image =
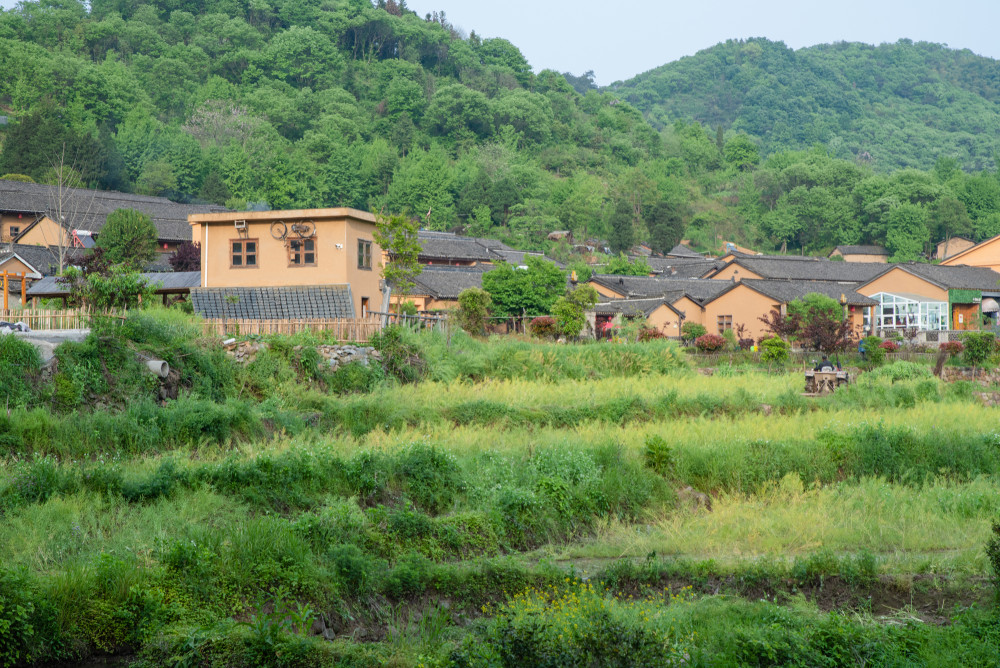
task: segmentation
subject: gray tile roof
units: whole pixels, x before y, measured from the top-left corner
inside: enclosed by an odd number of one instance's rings
[[[512,265],[517,266],[525,265],[525,257],[530,256],[534,256],[552,263],[562,269],[565,269],[565,264],[546,256],[542,253],[538,252],[500,249],[491,249],[496,259],[505,261]]]
[[[480,240],[475,238],[458,236],[450,233],[420,230],[418,234],[418,241],[422,248],[419,258],[421,262],[438,260],[489,261],[496,259],[496,255]]]
[[[45,276],[54,274],[58,269],[58,248],[26,244],[1,244],[0,249],[0,261],[5,260],[15,254],[21,258]],[[78,249],[67,249],[65,259],[71,261],[78,257],[80,252]]]
[[[179,204],[165,198],[122,193],[118,192],[81,189],[65,189],[63,213],[67,218],[66,223],[71,229],[82,229],[98,234],[106,221],[107,215],[119,208],[140,210],[149,215],[157,229],[161,241],[191,241],[191,229],[187,219],[188,214],[227,211],[224,207],[213,205]],[[53,219],[58,218],[55,213],[58,189],[54,186],[0,180],[0,211],[28,213],[35,215],[44,213]]]
[[[874,255],[879,256],[883,255],[888,256],[888,251],[883,247],[875,245],[841,245],[836,247],[835,251],[840,251],[842,255]]]
[[[690,258],[697,258],[704,259],[704,256],[694,251],[688,247],[682,244],[678,244],[665,254],[669,257]]]
[[[472,267],[454,267],[433,265],[425,266],[420,274],[414,278],[415,287],[411,290],[411,294],[426,294],[437,299],[457,299],[459,294],[464,290],[470,288],[482,288],[482,277],[486,268]]]
[[[1000,291],[1000,274],[988,268],[974,267],[964,265],[950,266],[935,265],[923,263],[912,262],[889,265],[889,267],[898,267],[947,289],[967,289],[993,291]]]
[[[871,306],[879,303],[855,291],[861,284],[853,283],[848,284],[828,281],[796,281],[753,279],[744,279],[742,282],[760,292],[775,299],[781,303],[786,303],[801,298],[810,293],[819,293],[840,301],[841,295],[845,297],[847,305],[858,306]]]
[[[673,276],[679,278],[699,278],[716,269],[722,268],[725,264],[720,261],[702,258],[670,258],[650,257],[645,259],[654,272],[661,273],[665,277]]]
[[[751,272],[762,278],[793,280],[821,280],[865,283],[886,270],[886,263],[853,263],[816,258],[796,257],[779,257],[740,256],[730,262]]]
[[[661,306],[666,305],[672,310],[677,310],[662,298],[652,298],[650,299],[616,300],[604,301],[596,304],[593,310],[597,313],[602,314],[613,314],[638,315],[647,316]]]
[[[329,285],[279,287],[191,288],[191,297],[194,310],[207,318],[223,318],[257,320],[355,318],[355,312],[349,284]]]
[[[157,294],[172,292],[185,292],[200,285],[200,272],[152,272],[142,274],[148,283],[158,283],[162,284],[156,290]],[[28,297],[49,297],[67,294],[70,290],[64,285],[57,282],[57,276],[48,276],[31,284],[27,292]]]
[[[695,299],[706,299],[714,296],[729,287],[730,282],[721,280],[682,278],[669,278],[664,276],[648,277],[623,276],[603,274],[592,275],[591,280],[629,298],[639,298],[662,297],[666,295],[676,298],[686,294]]]

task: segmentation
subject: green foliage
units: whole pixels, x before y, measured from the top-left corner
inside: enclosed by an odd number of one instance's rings
[[[882,346],[883,340],[879,337],[872,335],[864,338],[860,344],[867,360],[867,365],[870,369],[879,367],[885,362],[886,351]]]
[[[789,356],[790,345],[779,337],[773,336],[761,341],[761,361],[771,363],[783,364],[788,360]]]
[[[0,385],[5,406],[15,407],[28,405],[34,394],[34,383],[41,369],[41,359],[37,349],[31,344],[12,334],[0,336]]]
[[[634,261],[630,261],[623,252],[618,255],[612,257],[604,267],[603,273],[617,275],[642,276],[650,276],[651,270],[645,258],[639,257]]]
[[[598,302],[598,293],[590,284],[583,284],[577,286],[564,297],[559,298],[552,307],[552,313],[559,331],[562,335],[572,338],[578,336],[586,323],[585,311],[592,308]]]
[[[481,336],[485,333],[492,304],[492,299],[487,291],[477,288],[468,288],[460,293],[458,297],[459,308],[455,315],[460,327],[471,334]]]
[[[839,321],[844,319],[843,307],[831,297],[817,293],[810,293],[801,298],[793,300],[787,304],[787,310],[789,317],[797,318],[801,321],[803,326],[808,326],[808,324],[821,315],[825,315],[829,318]]]
[[[997,351],[997,344],[995,335],[991,332],[968,332],[961,338],[965,348],[963,354],[963,358],[966,363],[972,366],[977,367],[984,365],[992,356]]]
[[[691,321],[687,321],[682,324],[681,329],[681,334],[685,341],[693,341],[707,333],[707,329],[701,324]]]
[[[98,247],[103,248],[110,263],[124,265],[133,271],[142,271],[146,265],[153,260],[156,254],[158,233],[150,217],[144,213],[130,209],[117,209],[109,215],[98,236]]]
[[[545,315],[550,313],[553,305],[565,291],[566,279],[565,273],[554,264],[535,256],[525,256],[526,269],[515,268],[505,262],[482,275],[483,289],[489,294],[493,304],[493,312],[499,316],[513,317]]]
[[[128,309],[144,308],[155,303],[155,291],[159,284],[151,284],[147,278],[126,262],[112,267],[107,276],[97,273],[88,274],[83,283],[74,283],[73,297],[82,304],[90,306],[99,311],[117,311]]]
[[[373,236],[375,242],[388,256],[388,261],[382,269],[382,276],[399,295],[406,296],[415,285],[414,280],[422,271],[422,267],[418,262],[418,256],[422,248],[417,240],[418,223],[406,215],[380,215],[376,217],[376,226]]]

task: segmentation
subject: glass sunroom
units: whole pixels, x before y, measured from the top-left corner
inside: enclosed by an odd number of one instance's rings
[[[947,302],[936,301],[916,295],[885,293],[877,293],[869,297],[879,303],[874,308],[874,328],[879,331],[884,330],[897,330],[915,328],[922,331],[933,330],[948,330],[949,307]],[[870,331],[871,323],[867,308],[864,315],[864,324],[866,331]]]

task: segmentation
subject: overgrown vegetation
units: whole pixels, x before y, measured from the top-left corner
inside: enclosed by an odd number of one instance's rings
[[[40,371],[27,377],[0,426],[0,662],[7,666],[76,661],[103,654],[126,656],[138,665],[515,665],[536,664],[699,665],[802,664],[866,642],[864,660],[987,665],[998,649],[995,614],[986,607],[954,612],[942,599],[964,606],[992,605],[990,526],[999,514],[1000,457],[991,409],[977,406],[968,383],[942,384],[925,365],[899,362],[883,366],[827,398],[811,401],[799,396],[801,377],[760,370],[697,375],[671,342],[562,344],[390,328],[374,341],[381,358],[328,371],[316,353],[317,334],[267,338],[253,359],[239,364],[178,310],[151,309],[99,327],[87,342],[60,346],[54,376],[42,375],[33,349],[4,336],[0,370],[24,363]],[[137,354],[166,359],[177,372],[178,398],[164,401]],[[898,600],[926,622],[887,624],[879,618]]]

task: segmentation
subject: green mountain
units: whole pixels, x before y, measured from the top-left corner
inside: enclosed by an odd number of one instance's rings
[[[995,156],[1000,149],[1000,62],[935,44],[906,40],[878,46],[843,42],[793,50],[781,43],[764,39],[730,40],[610,87],[645,114],[659,128],[679,119],[695,119],[707,125],[746,133],[758,139],[765,153],[823,145],[836,157],[869,161],[879,172],[904,167],[930,168],[941,155],[956,158],[964,168],[978,170],[995,165]]]
[[[442,13],[419,16],[397,0],[151,0],[146,5],[119,0],[26,0],[0,15],[0,117],[0,175],[167,196],[179,201],[212,201],[237,208],[262,201],[274,208],[340,206],[409,213],[434,230],[456,228],[570,258],[567,244],[548,249],[547,233],[568,228],[579,239],[602,238],[616,251],[643,240],[664,251],[684,236],[701,249],[718,249],[724,239],[755,247],[823,252],[840,243],[886,244],[895,259],[919,259],[943,236],[966,234],[980,240],[1000,233],[1000,178],[991,167],[998,137],[995,104],[1000,89],[995,62],[931,45],[902,44],[876,48],[847,44],[794,51],[767,41],[729,42],[606,91],[593,89],[591,76],[533,70],[513,43],[458,32]]]

